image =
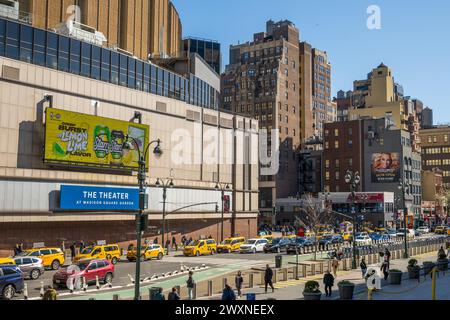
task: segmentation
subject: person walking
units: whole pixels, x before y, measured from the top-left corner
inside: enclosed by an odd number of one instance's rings
[[[171,243],[169,239],[168,238],[165,244],[166,249],[167,253],[165,254],[169,255],[169,252]]]
[[[331,297],[332,293],[332,288],[334,285],[334,278],[332,274],[331,274],[329,270],[328,269],[324,276],[323,281],[325,288],[326,297]]]
[[[178,244],[177,246],[176,238],[174,237],[172,237],[172,249],[175,249],[175,251],[178,251]]]
[[[334,278],[337,278],[337,271],[339,267],[339,262],[335,257],[332,262],[332,266]]]
[[[163,292],[163,288],[159,288],[157,293],[154,296],[153,300],[157,301],[161,301],[166,300],[164,295]]]
[[[195,280],[193,278],[193,272],[191,271],[190,270],[188,280],[186,281],[188,292],[188,294],[189,300],[193,300],[193,292],[195,285]]]
[[[268,286],[270,286],[272,290],[273,293],[275,289],[272,282],[273,276],[273,271],[267,263],[266,267],[264,279],[265,281],[265,291],[266,295],[267,293]]]
[[[153,242],[154,244],[158,244],[158,238],[156,237]]]
[[[76,255],[76,244],[75,242],[70,246],[71,256],[71,260],[73,261]]]
[[[82,239],[80,242],[80,253],[84,250],[85,246],[84,242]]]
[[[229,285],[230,284],[226,284],[222,294],[222,300],[225,301],[231,301],[236,300],[236,296],[233,290]]]
[[[19,244],[16,244],[14,248],[14,256],[15,256],[19,255],[20,251],[20,249]]]
[[[53,286],[49,285],[46,290],[43,296],[43,300],[57,300],[57,293]]]
[[[235,283],[239,299],[242,295],[242,293],[241,293],[243,282],[244,280],[242,276],[242,272],[240,271],[239,270],[235,278]]]
[[[168,300],[181,300],[180,296],[179,295],[176,287],[174,287],[171,292],[170,292],[168,296]]]
[[[387,247],[385,250],[384,259],[389,265],[390,262],[391,254],[389,250],[388,249]]]
[[[361,270],[362,274],[362,276],[364,279],[367,272],[367,265],[365,261],[365,258],[362,258],[360,265]]]
[[[65,258],[65,252],[66,250],[65,245],[65,241],[62,241],[60,249],[61,249],[64,255]]]
[[[381,266],[380,270],[381,270],[384,276],[384,280],[387,280],[389,275],[389,262],[385,261],[384,261]]]

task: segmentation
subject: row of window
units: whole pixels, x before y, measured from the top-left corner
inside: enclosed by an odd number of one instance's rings
[[[422,153],[425,154],[437,154],[446,153],[450,153],[450,147],[438,147],[434,148],[422,148]]]
[[[218,109],[219,97],[218,92],[203,81],[191,75],[190,80],[176,74],[137,59],[117,52],[50,32],[14,22],[0,19],[0,56],[5,56],[12,59],[20,60],[42,66],[111,83],[146,92],[184,101],[191,104],[214,109]]]
[[[438,141],[438,137],[434,135],[435,136],[427,136],[427,139],[428,143],[437,143]],[[448,134],[444,134],[443,137],[443,142],[449,142],[449,136]]]

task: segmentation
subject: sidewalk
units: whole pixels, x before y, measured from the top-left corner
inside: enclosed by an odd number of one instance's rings
[[[262,285],[257,285],[252,289],[242,289],[243,297],[240,298],[245,300],[245,294],[250,293],[254,293],[257,300],[275,299],[278,300],[303,300],[302,293],[306,282],[312,280],[318,281],[320,285],[320,289],[324,294],[323,275],[312,276],[298,280],[291,280],[284,282],[278,282],[274,284],[275,292],[272,294],[270,287],[265,295],[265,290]],[[354,300],[367,300],[367,289],[365,281],[362,277],[360,269],[348,271],[339,271],[335,280],[335,285],[333,289],[332,297],[328,298],[322,297],[323,300],[339,300],[339,292],[337,287],[337,283],[343,280],[347,280],[356,284],[355,289]],[[413,285],[418,283],[417,280],[407,280],[403,282],[401,286],[396,286],[393,290],[388,281],[382,280],[382,287],[388,291],[399,291],[413,287]],[[419,264],[425,261],[432,261],[436,260],[436,252],[432,252],[412,257],[418,260]],[[406,272],[407,264],[409,259],[404,260],[395,260],[391,261],[391,269],[398,269]],[[198,298],[198,300],[221,300],[221,295],[215,295],[211,297]],[[381,264],[377,263],[369,266],[379,270]],[[427,296],[422,299],[431,299],[431,286]],[[388,299],[396,299],[401,297],[391,295]],[[450,280],[450,274],[445,279],[447,284]],[[441,291],[437,296],[438,297],[445,295]],[[438,287],[438,291],[443,288],[444,284]],[[447,291],[450,291],[450,285],[449,287]],[[430,286],[431,281],[428,281]]]

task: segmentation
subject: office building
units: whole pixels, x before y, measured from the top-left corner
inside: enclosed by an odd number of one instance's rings
[[[188,37],[190,38],[183,39],[183,50],[188,53],[196,53],[205,60],[208,65],[219,75],[221,74],[221,58],[222,60],[221,52],[221,48],[220,44],[216,41],[212,40],[201,39],[192,37]]]

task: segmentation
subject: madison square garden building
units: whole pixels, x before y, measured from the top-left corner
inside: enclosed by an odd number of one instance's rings
[[[16,243],[23,243],[27,247],[43,242],[47,245],[59,245],[63,242],[104,240],[109,243],[127,244],[135,239],[135,211],[139,202],[135,197],[138,186],[136,177],[138,154],[136,144],[141,152],[150,141],[161,139],[162,155],[158,157],[152,153],[154,145],[149,148],[147,182],[149,225],[144,238],[162,237],[163,189],[155,187],[157,179],[173,179],[174,187],[167,190],[166,219],[166,238],[211,236],[219,241],[221,236],[222,208],[221,192],[216,190],[215,185],[229,186],[224,195],[231,200],[226,205],[224,216],[225,237],[235,234],[247,237],[256,236],[258,209],[258,122],[245,117],[218,111],[219,92],[195,75],[185,77],[117,50],[107,48],[42,29],[21,22],[0,17],[0,251],[10,251]],[[122,148],[126,134],[137,141],[127,150]]]

